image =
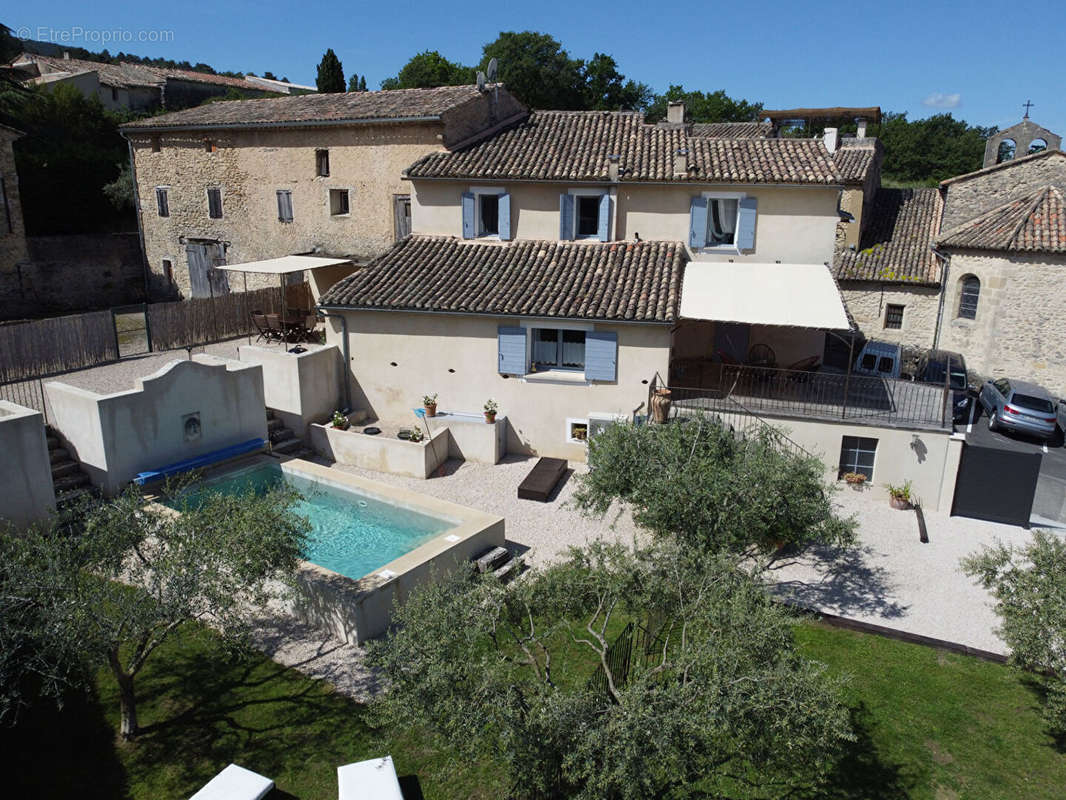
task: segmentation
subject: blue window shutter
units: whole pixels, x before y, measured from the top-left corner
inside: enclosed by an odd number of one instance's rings
[[[475,198],[473,193],[463,193],[461,198],[462,212],[462,235],[464,239],[471,239],[476,238],[475,219]]]
[[[572,240],[574,237],[574,199],[573,195],[567,194],[560,194],[560,240]]]
[[[598,236],[599,240],[604,242],[609,241],[610,237],[611,205],[611,199],[609,194],[604,194],[601,198],[599,208],[598,231]]]
[[[499,196],[498,215],[498,235],[501,240],[511,240],[511,235],[510,196],[508,192]]]
[[[585,350],[585,376],[587,380],[610,381],[615,381],[617,372],[617,334],[613,332],[595,331],[586,332]]]
[[[755,228],[757,212],[757,197],[746,197],[740,200],[738,213],[736,242],[739,250],[752,250],[754,246]]]
[[[502,326],[498,326],[498,371],[502,374],[523,375],[526,371],[526,331],[523,327]]]
[[[690,213],[690,229],[689,246],[694,249],[706,247],[707,239],[708,219],[707,210],[708,206],[707,198],[700,196],[695,196],[691,198]]]

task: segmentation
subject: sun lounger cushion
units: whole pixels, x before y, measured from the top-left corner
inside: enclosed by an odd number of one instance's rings
[[[519,499],[529,499],[547,502],[554,488],[567,469],[567,460],[558,458],[542,457],[519,486],[517,494]]]
[[[274,781],[235,764],[230,764],[190,798],[190,800],[260,800],[274,788]]]
[[[382,757],[338,767],[338,800],[404,800],[391,756],[387,755]]]

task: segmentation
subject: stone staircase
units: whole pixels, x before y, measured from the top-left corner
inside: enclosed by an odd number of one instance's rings
[[[51,471],[56,498],[57,509],[61,510],[74,504],[80,499],[94,492],[89,477],[64,447],[56,431],[49,426],[46,429],[46,437],[51,465]]]
[[[477,571],[482,574],[491,573],[500,581],[505,583],[522,574],[525,569],[524,559],[520,556],[515,556],[511,551],[504,547],[497,546],[490,549],[473,559]]]
[[[296,437],[292,430],[286,427],[281,419],[277,417],[273,409],[267,408],[266,415],[268,430],[268,436],[271,446],[271,454],[277,456],[301,456],[310,452],[305,446],[302,440]]]

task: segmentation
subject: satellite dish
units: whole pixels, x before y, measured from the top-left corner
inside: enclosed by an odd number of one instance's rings
[[[485,89],[486,78],[485,73],[481,71],[477,71],[476,76],[476,82],[478,91],[484,91]]]
[[[495,83],[497,79],[498,64],[497,60],[494,56],[490,60],[487,66],[486,73],[486,78],[489,83]]]

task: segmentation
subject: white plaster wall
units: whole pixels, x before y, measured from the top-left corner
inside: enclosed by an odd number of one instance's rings
[[[161,467],[255,438],[267,438],[262,366],[200,355],[189,361],[174,361],[138,383],[133,390],[103,395],[60,383],[48,383],[45,387],[55,420],[53,424],[68,443],[74,457],[81,463],[94,483],[109,495],[118,491],[140,472]],[[196,412],[200,414],[201,432],[198,439],[185,441],[184,416]]]
[[[390,437],[383,433],[375,436],[368,435],[356,430],[338,430],[329,425],[312,424],[309,429],[311,447],[317,452],[337,463],[376,471],[426,479],[448,458],[450,436],[446,428],[435,429],[430,438],[420,442],[412,442]]]
[[[347,316],[352,360],[350,375],[354,409],[366,409],[379,420],[407,421],[425,394],[438,393],[440,408],[479,414],[487,398],[498,401],[500,414],[508,418],[507,451],[539,454],[585,461],[585,445],[566,442],[566,418],[585,418],[589,412],[628,414],[647,401],[648,382],[657,372],[666,379],[670,348],[670,326],[664,325],[596,323],[594,328],[618,333],[617,381],[588,384],[577,374],[574,381],[545,381],[541,375],[528,380],[498,374],[497,328],[500,324],[515,325],[520,321],[506,318],[394,312],[340,312]],[[341,335],[339,320],[328,319],[327,342],[339,344]]]
[[[237,354],[241,362],[261,365],[263,373],[265,405],[274,410],[283,421],[297,436],[304,437],[309,423],[325,421],[343,405],[340,377],[341,369],[341,354],[336,346],[304,345],[306,352],[297,354],[275,347],[268,348],[251,345],[240,346]]]
[[[46,518],[55,507],[55,497],[43,417],[40,412],[0,399],[0,453],[5,454],[0,463],[0,526],[7,522],[19,529]]]

